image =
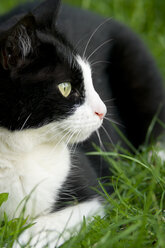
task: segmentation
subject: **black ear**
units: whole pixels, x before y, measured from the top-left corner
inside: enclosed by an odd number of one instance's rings
[[[45,0],[36,8],[32,11],[33,15],[34,15],[39,28],[41,29],[46,27],[47,28],[52,28],[53,25],[55,25],[56,21],[58,15],[61,2],[61,0]]]
[[[5,31],[3,35],[1,35],[0,45],[1,55],[0,57],[1,63],[4,69],[9,69],[13,67],[16,67],[19,63],[21,66],[21,64],[26,56],[33,50],[33,45],[35,37],[35,26],[36,26],[34,17],[32,14],[28,14],[22,18],[10,29],[6,31]]]

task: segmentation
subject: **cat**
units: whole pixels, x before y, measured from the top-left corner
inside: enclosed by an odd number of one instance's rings
[[[119,142],[124,146],[121,139],[106,119],[109,113],[115,115],[115,120],[122,124],[121,129],[136,148],[144,142],[148,127],[156,113],[161,122],[165,120],[165,101],[162,79],[152,58],[138,37],[122,24],[110,19],[106,20],[88,12],[64,5],[60,8],[60,0],[48,0],[35,7],[36,3],[24,5],[0,18],[0,47],[1,51],[0,62],[0,96],[0,192],[9,192],[9,200],[1,206],[9,218],[20,216],[21,207],[17,208],[23,198],[26,203],[25,216],[35,217],[35,224],[23,232],[13,246],[15,248],[25,245],[30,239],[30,246],[40,248],[46,245],[51,248],[60,245],[70,237],[70,230],[80,228],[84,216],[87,218],[95,214],[104,215],[103,204],[103,199],[97,191],[92,189],[98,187],[97,177],[102,177],[109,174],[109,169],[107,163],[94,156],[87,157],[84,152],[93,150],[91,142],[99,144],[95,133],[101,126],[100,135],[104,143],[110,142],[109,135],[115,145]],[[153,132],[153,138],[157,137],[162,131],[161,126],[156,123]],[[114,109],[108,109],[103,101],[115,98],[111,105]],[[82,144],[77,148],[73,145],[78,143]],[[107,63],[98,64],[102,61]]]

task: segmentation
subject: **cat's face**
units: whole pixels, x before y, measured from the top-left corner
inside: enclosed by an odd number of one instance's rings
[[[9,31],[1,36],[1,63],[0,74],[1,78],[0,91],[0,110],[1,114],[0,121],[1,126],[13,131],[22,131],[26,129],[39,129],[46,128],[53,138],[63,139],[66,143],[84,141],[92,132],[98,129],[101,125],[106,112],[106,107],[94,89],[93,85],[90,65],[76,53],[70,44],[58,33],[56,29],[50,30],[39,30],[33,16],[27,16],[22,19]]]
[[[66,133],[66,137],[68,138],[68,142],[77,142],[82,141],[89,137],[93,131],[96,131],[101,125],[104,117],[106,113],[106,107],[95,90],[93,86],[92,76],[91,71],[90,65],[79,56],[76,56],[76,62],[77,60],[79,67],[80,65],[81,76],[82,74],[82,80],[81,85],[82,83],[84,93],[83,97],[84,101],[81,104],[77,105],[73,105],[73,113],[65,119],[60,121],[59,124],[61,125],[61,129],[63,133]]]

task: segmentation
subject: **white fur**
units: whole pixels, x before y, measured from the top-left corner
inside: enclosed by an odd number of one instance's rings
[[[38,130],[30,130],[12,133],[6,131],[1,129],[1,133],[6,133],[6,140],[1,134],[0,139],[0,192],[9,192],[9,198],[6,204],[4,203],[2,207],[10,218],[14,217],[13,215],[19,203],[29,194],[34,191],[27,203],[26,214],[33,216],[39,215],[50,210],[51,207],[56,198],[58,191],[65,180],[68,174],[70,167],[70,156],[69,151],[65,144],[61,143],[56,146],[56,142],[42,143],[42,136],[44,131],[42,128]],[[17,216],[20,214],[21,208],[17,212]]]
[[[165,162],[165,151],[163,150],[159,150],[161,151],[157,151],[159,152],[157,153],[160,158],[162,162]]]
[[[25,242],[31,232],[35,234],[45,228],[41,236],[45,239],[42,242],[39,237],[39,242],[36,248],[41,248],[46,241],[46,233],[49,229],[55,232],[49,236],[55,238],[53,242],[57,241],[57,235],[54,233],[64,231],[66,224],[69,229],[80,223],[84,216],[88,216],[95,213],[100,208],[100,204],[96,199],[90,202],[83,203],[60,211],[53,214],[49,214],[52,206],[56,199],[59,191],[67,176],[70,170],[70,153],[67,145],[70,143],[83,141],[102,125],[102,120],[95,112],[106,114],[106,107],[94,89],[92,81],[90,66],[78,56],[77,60],[82,69],[84,80],[86,99],[85,103],[81,106],[77,107],[74,114],[64,120],[58,122],[54,122],[37,129],[31,129],[12,132],[0,127],[0,192],[9,192],[9,198],[7,202],[2,205],[1,212],[5,211],[10,218],[14,217],[15,210],[21,201],[30,193],[30,197],[26,203],[26,210],[25,214],[34,217],[38,216],[36,225],[26,232],[22,234],[20,238],[21,242]],[[60,239],[60,245],[68,236],[66,231],[64,239]],[[16,213],[15,217],[19,216],[21,210],[21,206]],[[14,247],[20,247],[16,243]],[[54,245],[56,243],[50,243]],[[49,247],[55,247],[51,245]]]

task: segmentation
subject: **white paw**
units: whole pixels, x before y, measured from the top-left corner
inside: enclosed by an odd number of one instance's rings
[[[28,244],[28,243],[30,240],[31,235],[29,230],[28,229],[24,231],[18,238],[18,240],[14,242],[13,248],[19,248],[24,245]]]
[[[26,246],[32,248],[45,248],[43,247],[53,248],[57,247],[64,243],[64,239],[58,234],[57,235],[56,231],[48,230],[41,230],[37,232],[37,227],[35,231],[33,226],[32,228],[26,230],[19,236],[18,240],[14,243],[13,248],[21,248],[22,246]]]
[[[165,160],[165,151],[161,150],[157,153],[162,162],[164,162]]]

